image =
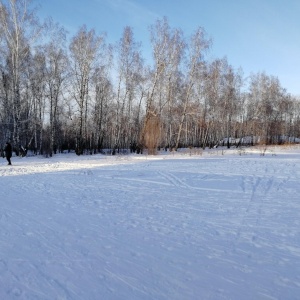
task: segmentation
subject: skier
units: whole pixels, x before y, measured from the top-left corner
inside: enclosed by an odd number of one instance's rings
[[[5,156],[8,162],[8,165],[11,165],[12,149],[12,147],[10,143],[8,142],[6,142],[6,145],[4,149],[5,153]]]

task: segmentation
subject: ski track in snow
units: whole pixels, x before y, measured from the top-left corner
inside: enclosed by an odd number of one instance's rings
[[[6,166],[4,159],[0,165],[0,299],[132,299],[289,299],[300,299],[300,196],[300,150],[296,150],[274,156],[268,155],[262,157],[257,153],[240,156],[236,154],[192,156],[176,155],[140,156],[136,155],[113,157],[100,155],[77,157],[70,155],[59,155],[49,159],[39,157],[13,158],[13,166]]]

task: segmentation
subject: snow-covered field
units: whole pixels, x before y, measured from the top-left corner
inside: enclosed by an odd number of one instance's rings
[[[71,299],[90,300],[94,299],[115,300],[151,299],[155,300],[226,299],[300,299],[300,147],[274,148],[261,156],[262,150],[248,149],[241,155],[234,150],[216,151],[189,154],[188,150],[175,154],[112,156],[98,155],[78,157],[74,154],[63,154],[50,158],[38,157],[12,158],[13,166],[7,166],[5,160],[1,158],[0,165],[0,299]]]

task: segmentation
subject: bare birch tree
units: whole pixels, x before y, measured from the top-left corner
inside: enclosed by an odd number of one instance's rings
[[[77,116],[78,120],[76,138],[76,152],[78,155],[83,154],[84,147],[89,146],[86,144],[87,140],[87,128],[90,86],[93,73],[98,66],[100,57],[100,47],[103,42],[104,37],[100,36],[97,36],[94,30],[87,30],[86,26],[82,26],[73,38],[70,45],[72,76],[72,88],[71,92],[76,102],[78,111]]]
[[[10,90],[10,99],[12,111],[13,125],[12,140],[13,138],[14,145],[18,147],[20,143],[20,126],[25,120],[22,119],[22,106],[21,102],[22,84],[22,73],[24,73],[30,52],[30,47],[34,44],[42,29],[37,20],[35,12],[29,8],[30,0],[10,0],[6,1],[0,0],[0,30],[3,35],[1,51],[1,55],[7,58],[7,68],[11,77]]]
[[[65,49],[66,33],[64,29],[57,24],[50,22],[48,25],[47,32],[50,40],[43,48],[45,55],[45,76],[47,103],[47,108],[49,112],[49,133],[50,137],[49,146],[49,155],[56,154],[57,148],[58,113],[60,105],[61,106],[66,87],[68,76],[70,72],[68,66],[69,61]]]
[[[205,30],[201,27],[196,30],[195,34],[191,37],[189,47],[186,78],[184,85],[183,98],[182,109],[177,136],[176,142],[175,149],[177,149],[179,145],[185,119],[188,112],[189,105],[193,92],[194,87],[197,81],[201,81],[202,76],[201,76],[203,68],[204,63],[203,62],[205,52],[209,49],[211,42],[206,36]]]
[[[34,154],[43,153],[43,140],[45,112],[46,84],[46,80],[45,76],[46,72],[46,64],[45,53],[41,50],[37,50],[31,61],[29,76],[30,85],[31,89],[32,101],[32,109],[33,113],[32,124],[32,135],[27,145],[30,149],[34,151]]]
[[[180,76],[180,67],[184,53],[185,47],[185,43],[181,29],[172,29],[169,25],[167,18],[165,16],[163,19],[159,20],[150,28],[151,38],[151,42],[153,51],[154,67],[150,74],[150,79],[148,88],[146,108],[146,112],[143,129],[141,135],[141,141],[144,143],[146,132],[150,127],[148,123],[153,124],[160,124],[160,131],[156,132],[156,137],[158,140],[160,135],[164,137],[164,147],[170,147],[174,142],[174,128],[175,119],[173,113],[173,107],[177,98],[178,87],[178,83]],[[166,134],[162,133],[163,128],[161,120],[166,116],[166,121],[165,128]],[[156,122],[152,122],[155,118]]]
[[[143,65],[140,50],[140,44],[135,41],[132,29],[129,27],[124,27],[123,35],[117,47],[117,64],[118,78],[116,96],[116,129],[115,144],[117,148],[123,147],[128,148],[130,142],[134,142],[134,122],[134,117],[133,113],[137,98],[138,87],[142,79]]]

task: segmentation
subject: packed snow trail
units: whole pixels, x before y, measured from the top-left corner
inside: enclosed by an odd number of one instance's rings
[[[258,152],[240,156],[236,153],[195,156],[179,155],[138,156],[134,155],[121,157],[58,155],[50,159],[34,157],[12,160],[13,166],[6,166],[4,159],[0,165],[0,299],[157,299],[300,299],[300,199],[300,152],[297,148],[286,153],[278,151],[278,155],[261,157]]]

